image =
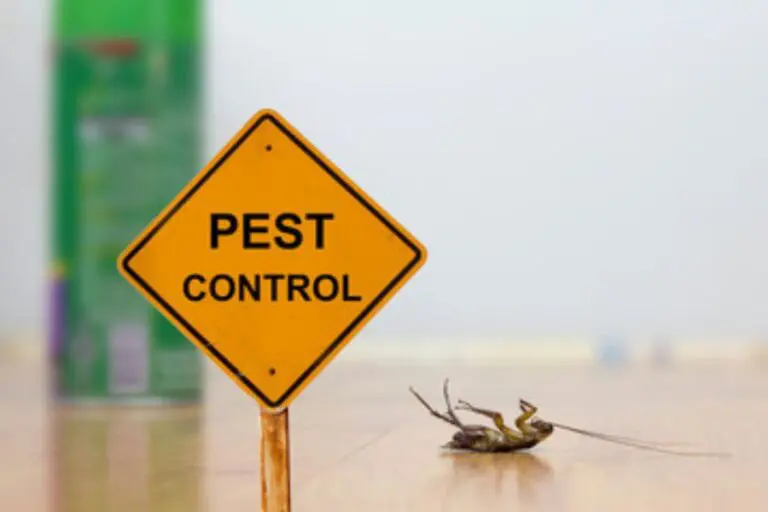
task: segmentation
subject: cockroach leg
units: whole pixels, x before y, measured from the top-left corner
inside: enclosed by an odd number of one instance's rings
[[[523,399],[520,399],[519,402],[521,410],[525,413],[531,411],[531,416],[537,412],[537,407],[529,402]]]
[[[528,421],[535,415],[538,410],[536,406],[520,398],[520,408],[524,412],[515,419],[515,424],[520,431],[526,432],[530,428],[528,425]]]
[[[448,413],[450,416],[445,415],[438,412],[427,403],[425,399],[420,396],[411,386],[409,389],[411,392],[422,404],[429,412],[433,416],[441,420],[458,428],[462,429],[463,427],[460,422],[456,419],[455,414],[453,414],[452,410]]]
[[[448,379],[446,378],[443,384],[443,393],[445,402],[447,409],[447,414],[455,421],[455,425],[459,426],[463,431],[464,426],[455,414],[453,406],[451,404],[448,392]]]
[[[466,410],[492,419],[498,430],[507,436],[518,437],[520,436],[505,424],[503,416],[500,412],[476,407],[463,400],[458,400],[457,409]]]

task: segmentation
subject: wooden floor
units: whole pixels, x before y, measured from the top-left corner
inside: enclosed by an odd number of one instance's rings
[[[377,367],[342,361],[334,364],[301,396],[290,411],[293,511],[457,511],[625,511],[760,511],[768,504],[768,372],[718,369],[647,371],[600,370],[584,368]],[[88,512],[125,511],[259,511],[258,438],[259,413],[254,403],[227,379],[213,370],[204,407],[172,410],[64,410],[45,405],[45,380],[38,365],[0,364],[0,510]],[[429,416],[407,390],[412,383],[428,400],[441,407],[441,382],[450,376],[453,397],[501,410],[511,422],[521,396],[539,405],[541,417],[629,436],[689,442],[699,449],[731,451],[729,459],[685,458],[632,449],[562,432],[530,453],[499,456],[443,453],[438,447],[452,435],[452,428]]]

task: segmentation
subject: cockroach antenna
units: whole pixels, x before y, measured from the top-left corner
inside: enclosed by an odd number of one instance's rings
[[[550,422],[553,427],[579,434],[585,436],[613,443],[645,450],[674,455],[696,457],[730,457],[731,454],[724,452],[702,452],[675,450],[664,447],[678,445],[683,443],[666,443],[641,440],[582,429],[567,425],[558,423]]]

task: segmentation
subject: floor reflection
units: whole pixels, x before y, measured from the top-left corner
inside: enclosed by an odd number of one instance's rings
[[[445,452],[441,456],[451,461],[452,475],[449,485],[449,494],[460,491],[463,485],[472,482],[473,488],[491,486],[487,488],[499,497],[506,492],[510,482],[514,482],[519,504],[529,506],[536,504],[546,493],[554,473],[552,467],[542,458],[527,452],[512,453],[489,454],[466,452]],[[486,484],[481,484],[479,480],[485,480]]]
[[[52,461],[50,475],[52,511],[57,512],[130,512],[154,510],[195,512],[204,510],[202,464],[203,451],[202,412],[198,407],[166,409],[76,408],[59,407],[52,411]]]

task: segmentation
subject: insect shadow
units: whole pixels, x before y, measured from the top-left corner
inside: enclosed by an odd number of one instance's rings
[[[541,457],[527,452],[487,454],[457,451],[445,451],[439,457],[450,462],[452,471],[449,483],[446,486],[447,500],[452,503],[456,494],[470,487],[473,494],[479,491],[492,493],[499,498],[509,491],[511,482],[515,484],[517,498],[521,505],[529,506],[537,502],[543,496],[547,494],[547,490],[554,478],[554,471],[551,465]]]

